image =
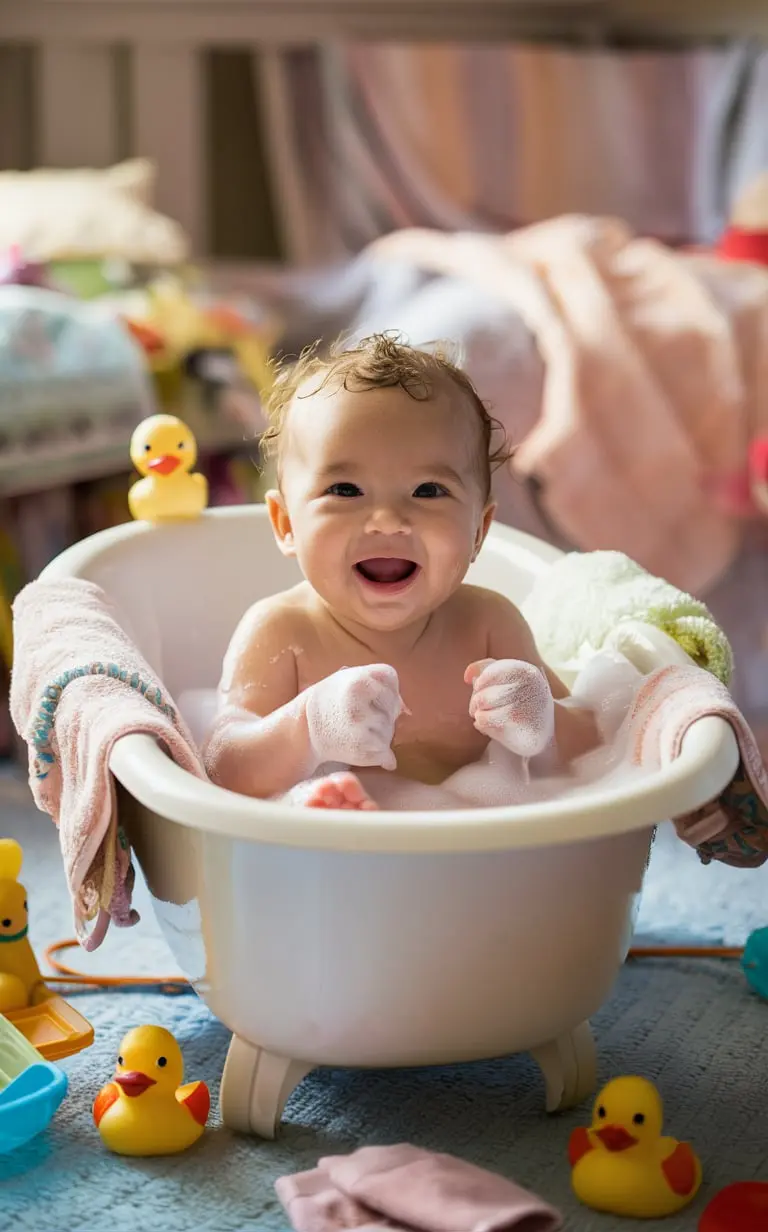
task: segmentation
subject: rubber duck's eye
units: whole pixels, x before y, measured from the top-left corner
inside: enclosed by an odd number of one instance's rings
[[[2,926],[7,929],[11,927],[13,921],[9,918],[2,919]]]
[[[118,1065],[123,1066],[124,1064],[124,1060],[122,1056],[118,1056],[117,1061]]]
[[[23,908],[25,912],[26,911],[28,910],[28,904],[26,900],[25,900],[23,904]]]
[[[178,450],[182,450],[186,447],[183,441],[178,443],[178,447],[177,445]]]
[[[151,450],[151,445],[149,444],[145,444],[144,449],[145,452],[150,452]]]
[[[167,1065],[167,1058],[163,1056],[158,1058],[157,1064],[161,1069]]]
[[[633,1123],[637,1125],[643,1125],[645,1122],[645,1115],[640,1113],[633,1115]]]
[[[606,1118],[606,1109],[601,1105],[598,1109],[598,1118]]]

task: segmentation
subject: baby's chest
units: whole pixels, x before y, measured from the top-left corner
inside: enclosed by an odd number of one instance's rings
[[[410,656],[406,659],[390,661],[397,671],[401,698],[406,709],[397,723],[397,739],[441,743],[452,736],[458,739],[473,727],[468,711],[472,688],[464,682],[464,673],[469,661],[463,653],[455,656]],[[305,654],[297,658],[299,686],[300,692],[345,667],[363,666],[370,661],[359,655],[348,654],[341,657]]]
[[[464,727],[469,721],[468,707],[471,696],[471,687],[464,682],[463,676],[465,665],[445,664],[437,671],[415,671],[401,670],[399,674],[401,696],[407,711],[402,718],[397,730],[429,733],[444,729],[451,730]]]
[[[475,729],[468,710],[473,690],[463,680],[468,663],[462,658],[441,659],[435,670],[415,664],[411,670],[405,669],[400,672],[400,693],[407,711],[400,716],[396,726],[393,747],[396,751],[411,748],[415,757],[434,761],[450,771],[480,756],[488,740]]]
[[[476,730],[468,712],[472,689],[464,681],[464,671],[475,656],[466,654],[457,639],[453,654],[415,655],[390,662],[398,674],[400,693],[405,709],[397,720],[392,745],[397,757],[398,771],[405,777],[427,782],[441,782],[455,770],[480,757],[488,740]],[[298,660],[300,688],[304,689],[341,668],[364,665],[357,656],[346,655],[341,660],[332,662],[307,656],[302,663]]]

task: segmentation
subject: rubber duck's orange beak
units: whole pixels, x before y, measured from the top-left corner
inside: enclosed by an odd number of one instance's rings
[[[180,464],[180,459],[174,455],[163,455],[148,462],[148,469],[163,476],[170,475]]]
[[[638,1140],[622,1127],[617,1125],[607,1125],[596,1131],[596,1135],[608,1151],[615,1152],[624,1151],[637,1144]]]
[[[155,1085],[155,1080],[143,1073],[138,1071],[127,1071],[115,1075],[114,1080],[121,1088],[127,1096],[136,1097],[140,1095],[150,1087]]]

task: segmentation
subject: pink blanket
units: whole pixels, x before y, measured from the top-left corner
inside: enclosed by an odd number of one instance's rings
[[[678,254],[656,242],[635,237],[623,223],[607,218],[562,217],[503,236],[442,233],[415,229],[392,233],[371,246],[378,257],[409,261],[430,271],[462,277],[515,309],[532,331],[547,368],[540,417],[520,441],[512,424],[506,424],[517,448],[512,470],[538,483],[545,513],[572,545],[587,550],[609,548],[621,550],[649,571],[696,595],[705,591],[731,565],[742,537],[738,515],[745,511],[749,441],[768,425],[768,271]],[[492,408],[503,421],[505,407]],[[481,373],[473,372],[482,392]]]
[[[629,754],[634,765],[655,768],[668,764],[679,755],[686,732],[695,721],[710,714],[720,716],[731,724],[739,746],[740,764],[736,776],[719,797],[694,813],[673,820],[678,835],[697,850],[704,864],[714,860],[738,867],[759,867],[768,860],[768,772],[752,733],[725,686],[709,673],[693,666],[667,666],[649,675],[638,689],[626,720]]]
[[[560,1214],[543,1200],[509,1180],[450,1155],[436,1153],[405,1144],[389,1146],[365,1147],[348,1156],[326,1157],[311,1171],[280,1178],[274,1187],[296,1232],[341,1232],[347,1228],[363,1232],[388,1229],[398,1232],[555,1232],[563,1226]]]
[[[11,714],[18,732],[28,742],[30,783],[38,808],[49,813],[58,827],[66,875],[73,902],[77,936],[86,949],[95,949],[103,940],[110,918],[120,927],[136,923],[138,916],[131,906],[133,874],[127,840],[118,825],[115,788],[109,769],[110,754],[116,741],[126,734],[145,733],[155,737],[180,766],[202,778],[205,772],[189,733],[172,702],[153,677],[153,673],[120,625],[119,614],[97,585],[77,578],[63,581],[34,581],[18,594],[14,604],[14,664],[11,683]]]

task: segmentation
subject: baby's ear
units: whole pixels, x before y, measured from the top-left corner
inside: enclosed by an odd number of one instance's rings
[[[476,560],[479,554],[491,525],[496,509],[496,503],[489,503],[483,512],[482,519],[476,535],[475,543],[472,557],[472,561]]]
[[[289,515],[287,511],[283,497],[279,490],[273,489],[266,492],[265,501],[270,521],[277,544],[281,552],[286,556],[295,556],[295,544]]]

